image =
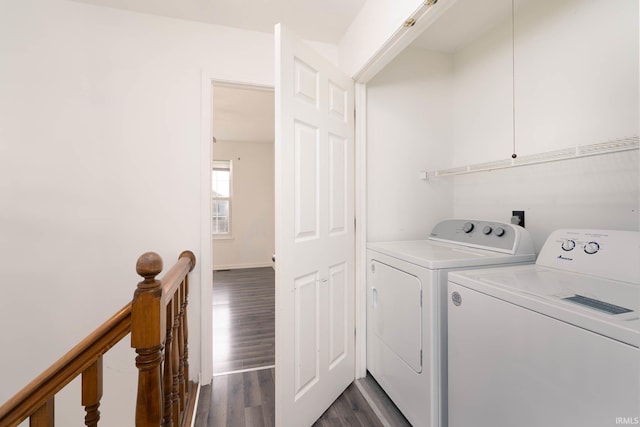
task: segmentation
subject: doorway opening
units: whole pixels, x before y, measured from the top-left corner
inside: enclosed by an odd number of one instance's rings
[[[272,258],[274,246],[274,93],[272,88],[213,82],[211,172],[211,235],[213,277],[212,310],[213,376],[230,373],[270,368],[275,366],[275,277]]]

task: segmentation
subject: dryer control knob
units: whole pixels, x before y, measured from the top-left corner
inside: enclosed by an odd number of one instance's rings
[[[575,247],[575,241],[568,239],[563,242],[561,246],[564,251],[570,251],[574,249]]]
[[[495,236],[496,234],[499,238],[500,237],[504,235],[505,235],[506,230],[502,227],[497,227],[495,230]]]
[[[598,252],[600,248],[599,244],[596,242],[593,241],[588,243],[584,246],[584,252],[588,254],[594,254]]]
[[[470,233],[474,228],[474,224],[470,222],[466,222],[463,226],[463,231],[466,233]]]
[[[491,226],[485,226],[482,231],[483,231],[483,234],[487,235],[491,234],[492,230],[493,231]]]

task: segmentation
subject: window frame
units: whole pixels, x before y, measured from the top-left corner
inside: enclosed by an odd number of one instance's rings
[[[221,160],[212,160],[211,165],[211,206],[212,204],[210,220],[212,225],[211,234],[213,239],[233,239],[232,230],[233,180],[233,164],[232,160]],[[213,206],[213,201],[228,201],[228,216],[227,221],[228,223],[227,232],[215,232],[216,227],[213,226],[214,215]],[[229,197],[216,196],[213,190],[213,174],[215,170],[222,171],[229,171]]]

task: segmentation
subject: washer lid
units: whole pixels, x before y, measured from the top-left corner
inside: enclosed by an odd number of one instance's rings
[[[471,270],[449,274],[449,281],[580,327],[638,347],[640,346],[640,287],[628,283],[533,265],[511,266],[488,270]]]
[[[407,241],[369,243],[366,248],[430,269],[437,269],[458,268],[515,263],[531,262],[535,261],[535,254],[512,255],[504,253],[481,249],[467,247],[461,245],[430,240],[413,240]]]

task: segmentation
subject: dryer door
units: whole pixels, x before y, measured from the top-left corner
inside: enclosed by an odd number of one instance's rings
[[[370,263],[369,300],[369,328],[385,345],[417,373],[422,372],[422,324],[421,301],[422,285],[420,280],[416,276],[374,260]]]

